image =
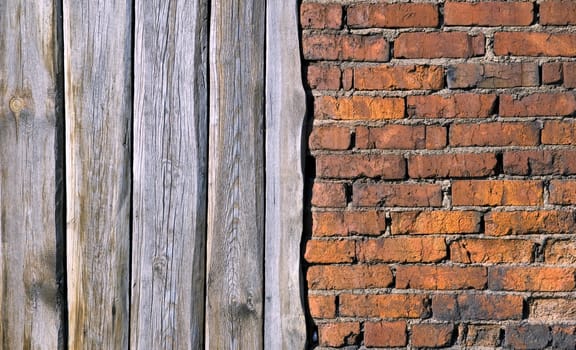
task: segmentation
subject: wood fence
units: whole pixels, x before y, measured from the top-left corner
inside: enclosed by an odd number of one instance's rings
[[[0,2],[0,336],[2,349],[300,349],[305,345],[305,325],[301,299],[300,244],[302,233],[302,177],[301,146],[305,101],[301,80],[297,27],[297,4],[295,0],[131,0],[4,0]]]

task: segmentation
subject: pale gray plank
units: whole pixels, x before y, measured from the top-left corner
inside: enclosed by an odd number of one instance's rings
[[[63,0],[65,71],[66,157],[67,189],[67,258],[69,321],[69,349],[126,349],[128,345],[129,317],[128,311],[129,301],[130,195],[130,128],[132,112],[131,79],[132,2],[113,0]]]
[[[135,5],[135,61],[133,226],[131,334],[131,349],[199,349],[203,348],[205,241],[208,124],[207,72],[207,4],[205,0],[146,1],[138,0]]]

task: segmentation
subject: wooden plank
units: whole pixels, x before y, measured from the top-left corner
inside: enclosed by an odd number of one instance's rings
[[[69,349],[124,349],[128,348],[129,316],[128,312],[129,300],[130,198],[130,143],[132,107],[131,91],[132,11],[131,2],[100,0],[63,0],[65,70],[66,160],[67,186],[67,255],[69,322]]]
[[[207,2],[203,0],[146,1],[138,0],[135,5],[135,66],[134,145],[133,247],[131,327],[131,349],[203,349],[205,243],[207,184],[207,136],[208,110],[207,84]]]
[[[63,234],[61,185],[62,177],[62,162],[57,156],[62,116],[56,91],[61,73],[56,21],[58,9],[52,0],[25,1],[15,0],[2,0],[0,4],[0,228],[1,245],[0,252],[0,349],[62,349],[64,332],[62,319],[65,294],[61,284],[64,268],[62,261],[63,247],[62,242]]]
[[[302,132],[306,110],[305,94],[302,86],[298,31],[298,0],[271,0],[267,2],[266,55],[266,195],[265,288],[265,308],[264,329],[265,349],[305,349],[306,330],[301,289],[302,285],[300,245],[303,233],[303,176],[304,152]]]
[[[210,46],[209,55],[210,79],[209,174],[207,238],[207,285],[206,344],[208,349],[263,349],[263,295],[264,203],[264,159],[263,128],[264,116],[265,0],[213,0],[211,5]]]

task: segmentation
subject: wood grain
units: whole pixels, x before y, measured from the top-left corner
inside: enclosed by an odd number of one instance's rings
[[[302,86],[298,31],[298,0],[272,0],[267,2],[266,55],[266,212],[265,229],[266,233],[265,250],[265,302],[264,329],[265,349],[304,349],[306,341],[306,328],[301,296],[302,281],[300,245],[303,233],[303,154],[304,150],[302,133],[306,108],[305,94]]]
[[[140,1],[136,2],[135,45],[134,168],[132,282],[131,333],[131,349],[203,349],[204,327],[204,284],[207,186],[208,105],[207,58],[207,4],[206,0]]]
[[[263,126],[264,120],[265,0],[216,0],[211,2],[209,65],[210,69],[209,182],[208,199],[206,347],[210,349],[263,349],[263,299],[264,203],[264,159]]]
[[[63,341],[64,330],[62,321],[65,298],[60,283],[63,277],[62,248],[63,222],[57,213],[62,207],[61,186],[62,176],[61,169],[62,165],[57,156],[59,129],[63,117],[57,106],[58,98],[56,91],[61,73],[59,58],[60,47],[56,37],[58,32],[56,22],[58,9],[52,0],[25,1],[5,0],[0,3],[0,150],[0,301],[0,349],[62,349],[65,345]]]
[[[130,144],[132,108],[131,78],[132,68],[132,9],[130,2],[102,0],[63,0],[63,12],[65,88],[67,201],[67,256],[69,323],[69,349],[126,349],[128,345],[129,319],[130,199],[131,195],[130,174]]]

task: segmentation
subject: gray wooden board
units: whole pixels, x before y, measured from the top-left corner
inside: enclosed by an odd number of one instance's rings
[[[66,137],[67,208],[67,262],[69,321],[69,349],[126,349],[128,345],[129,321],[129,282],[130,216],[130,143],[132,108],[131,83],[132,65],[132,9],[130,1],[91,0],[63,0]]]
[[[209,59],[210,75],[209,176],[207,236],[207,299],[206,322],[206,347],[210,349],[263,349],[263,314],[264,184],[264,140],[263,127],[264,119],[265,1],[215,0],[211,2],[211,14]]]
[[[57,150],[58,125],[61,121],[61,115],[58,111],[56,90],[61,72],[58,61],[59,45],[56,25],[57,9],[53,0],[24,1],[16,0],[2,0],[0,4],[0,147],[0,229],[1,244],[0,251],[0,349],[57,349],[63,347],[62,311],[65,298],[59,285],[63,272],[61,261],[62,220],[56,214],[62,203],[56,183],[62,180],[56,154]]]
[[[207,4],[205,0],[146,1],[138,0],[135,5],[135,50],[134,155],[132,285],[131,330],[131,349],[199,349],[203,348],[205,248],[208,122],[207,75]]]

